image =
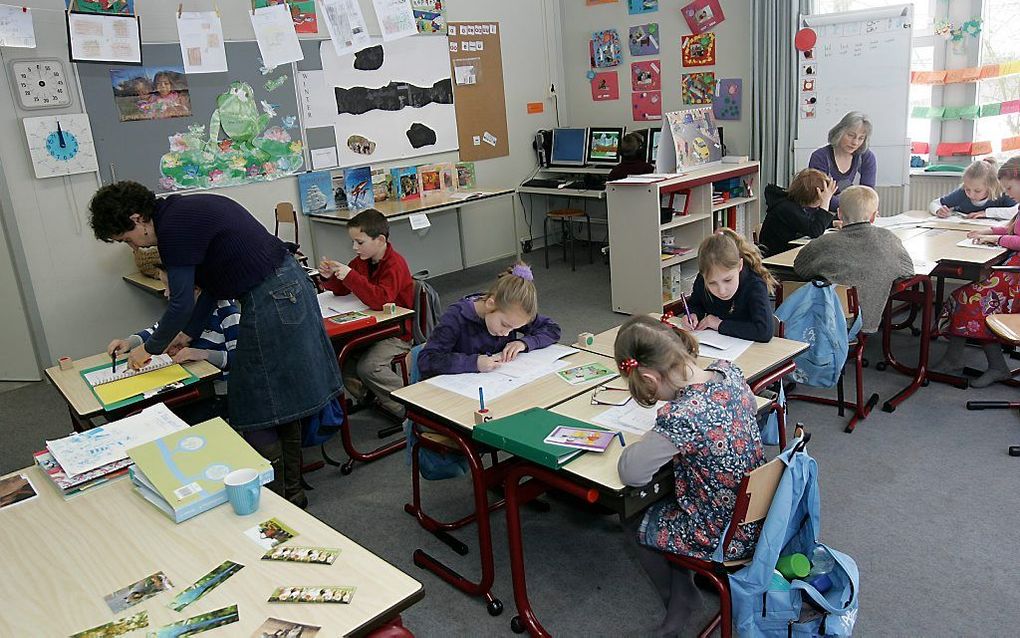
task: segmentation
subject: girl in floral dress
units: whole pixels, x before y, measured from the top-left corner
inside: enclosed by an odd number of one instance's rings
[[[732,516],[738,487],[744,475],[763,464],[765,459],[755,416],[757,404],[739,368],[726,361],[717,361],[703,370],[696,363],[698,344],[692,334],[646,316],[635,316],[622,325],[615,343],[615,359],[634,399],[642,406],[651,407],[662,401],[653,429],[639,441],[625,448],[617,468],[624,484],[635,486],[647,485],[661,465],[673,460],[675,483],[674,494],[650,506],[638,529],[639,559],[661,596],[668,612],[656,632],[662,635],[693,635],[697,632],[698,613],[705,605],[689,571],[678,568],[666,560],[663,551],[710,560]],[[738,528],[725,552],[727,560],[749,557],[753,552],[761,525],[749,525]]]
[[[983,388],[1011,376],[1000,345],[995,336],[987,327],[985,320],[988,315],[1020,313],[1020,273],[993,271],[987,279],[962,286],[952,293],[946,303],[940,318],[940,332],[949,337],[949,346],[943,359],[932,368],[957,373],[963,365],[962,359],[967,338],[981,341],[988,363],[988,370],[978,378],[970,381],[970,387]],[[1003,265],[1020,267],[1020,216],[1015,215],[1006,225],[973,231],[968,234],[975,242],[1003,247],[1010,251]],[[1020,155],[1006,161],[998,170],[998,178],[1006,194],[1015,201],[1020,195]]]

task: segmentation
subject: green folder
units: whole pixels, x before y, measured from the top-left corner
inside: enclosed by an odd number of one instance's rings
[[[604,430],[597,426],[539,408],[533,408],[510,416],[490,421],[473,428],[474,439],[551,469],[558,469],[584,452],[574,448],[546,443],[543,441],[558,426]]]
[[[96,399],[105,411],[114,411],[141,401],[144,399],[144,395],[140,394],[111,404],[106,404],[96,393],[94,388],[85,377],[85,375],[94,371],[105,368],[109,368],[111,364],[103,364],[88,368],[79,372],[83,382],[92,392]],[[186,386],[196,383],[200,380],[196,375],[186,368],[184,369],[190,376],[180,382]],[[122,365],[127,366],[127,358],[122,361],[118,361],[118,366]]]

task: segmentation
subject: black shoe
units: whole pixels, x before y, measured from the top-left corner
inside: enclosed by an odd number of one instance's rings
[[[307,509],[308,505],[308,501],[307,497],[303,491],[299,491],[286,497],[289,502],[302,509],[302,510]]]

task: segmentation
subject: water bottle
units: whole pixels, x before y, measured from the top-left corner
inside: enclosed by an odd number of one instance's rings
[[[830,573],[834,567],[835,563],[831,555],[821,546],[816,546],[810,555],[811,567],[809,575],[811,577]]]

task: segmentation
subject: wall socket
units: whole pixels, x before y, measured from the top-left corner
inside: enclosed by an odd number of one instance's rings
[[[526,254],[531,252],[533,248],[532,240],[528,239],[523,239],[525,240],[521,240],[521,244],[522,252]]]

